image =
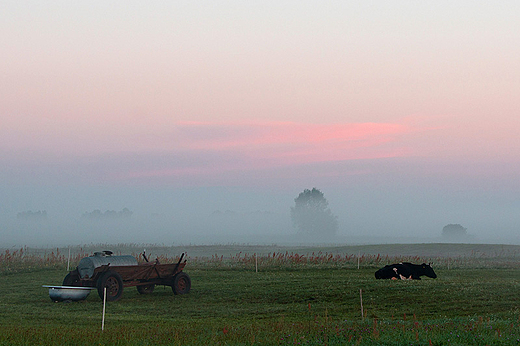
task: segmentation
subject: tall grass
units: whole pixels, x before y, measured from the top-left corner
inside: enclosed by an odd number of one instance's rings
[[[16,249],[6,249],[0,252],[0,274],[7,274],[46,268],[62,268],[68,264],[72,270],[82,258],[91,255],[96,251],[111,249],[115,255],[130,254],[137,258],[140,263],[144,261],[143,252],[145,248],[148,257],[153,260],[157,259],[162,263],[173,263],[177,261],[181,252],[188,252],[186,257],[194,268],[224,267],[237,269],[257,267],[261,270],[277,268],[293,269],[316,266],[354,268],[359,266],[373,268],[380,267],[387,264],[403,262],[424,263],[431,263],[434,268],[443,269],[482,268],[509,268],[520,264],[519,249],[506,249],[496,247],[488,253],[473,250],[468,253],[431,256],[374,254],[360,252],[356,253],[343,253],[323,251],[307,251],[301,248],[299,252],[293,251],[268,251],[268,246],[261,247],[243,246],[238,245],[226,246],[227,254],[218,253],[208,254],[213,249],[219,249],[218,246],[206,247],[196,246],[170,247],[153,244],[91,244],[81,246],[47,249],[23,247]],[[241,249],[259,250],[259,252],[231,251]],[[195,252],[196,256],[190,256],[190,252]]]
[[[4,274],[17,273],[23,271],[39,270],[49,268],[60,268],[68,262],[68,257],[61,253],[59,249],[45,251],[44,254],[32,252],[26,247],[15,250],[6,250],[2,253],[0,253],[0,273]],[[77,252],[70,260],[74,262],[79,262],[80,259],[86,255],[84,252]]]

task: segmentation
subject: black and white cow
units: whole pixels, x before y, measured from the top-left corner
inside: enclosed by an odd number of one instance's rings
[[[408,262],[401,262],[403,263],[387,265],[375,272],[375,279],[391,279],[395,280],[399,279],[404,280],[421,280],[420,276],[426,276],[432,278],[436,278],[437,276],[434,271],[432,267],[428,264],[423,263],[420,265],[413,264]]]

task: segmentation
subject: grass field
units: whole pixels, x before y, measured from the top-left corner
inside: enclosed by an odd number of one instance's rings
[[[28,248],[3,253],[0,257],[0,345],[68,344],[129,345],[404,345],[520,345],[520,255],[519,248],[495,245],[418,244],[414,245],[387,245],[387,253],[367,246],[343,248],[300,248],[250,247],[239,245],[185,248],[190,256],[185,270],[192,278],[192,290],[189,295],[175,296],[169,287],[158,287],[152,295],[139,295],[134,287],[125,289],[121,301],[107,304],[105,330],[101,331],[102,302],[94,290],[84,302],[52,303],[43,284],[60,284],[66,272],[68,250],[52,249],[43,252]],[[378,267],[401,260],[432,262],[439,278],[416,281],[375,280],[374,272]],[[160,255],[162,261],[175,261],[175,257],[164,256],[173,249],[147,246],[147,251]],[[72,266],[92,249],[83,247],[82,252],[74,251]],[[118,252],[138,253],[138,246],[120,245]],[[106,245],[95,250],[119,247]],[[258,257],[258,272],[255,271],[255,257]],[[363,304],[363,317],[361,313],[360,290]],[[394,255],[400,249],[403,256]],[[427,256],[418,256],[419,250]]]

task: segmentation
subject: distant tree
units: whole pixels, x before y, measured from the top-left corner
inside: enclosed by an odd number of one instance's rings
[[[291,216],[294,226],[298,229],[298,233],[312,235],[334,235],[337,231],[338,225],[337,218],[328,207],[328,202],[324,195],[319,189],[313,188],[312,190],[306,189],[295,198],[295,206],[291,208]]]
[[[127,208],[123,208],[122,210],[118,212],[118,217],[123,218],[130,218],[132,215],[134,213]]]
[[[17,213],[17,218],[23,220],[43,220],[47,219],[47,213],[45,210],[41,211],[39,209],[36,213],[30,210],[26,211],[25,211]]]
[[[446,237],[457,238],[463,237],[467,236],[467,228],[464,228],[462,225],[458,224],[449,224],[445,226],[444,226],[442,230],[442,236]]]
[[[107,210],[103,213],[98,209],[94,210],[91,212],[87,212],[82,215],[82,218],[94,220],[98,220],[121,219],[127,219],[131,217],[133,213],[133,212],[126,208],[125,208],[120,211],[117,212],[113,210]]]

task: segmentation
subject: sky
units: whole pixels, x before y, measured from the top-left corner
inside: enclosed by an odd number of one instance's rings
[[[288,211],[301,191],[315,187],[323,192],[339,222],[339,234],[346,243],[361,236],[393,242],[401,237],[438,237],[445,224],[461,223],[476,240],[520,242],[520,179],[520,97],[520,4],[516,1],[446,1],[424,2],[352,1],[87,1],[4,1],[0,3],[0,240],[5,246],[15,244],[45,245],[63,242],[191,242],[212,238],[216,241],[254,241],[253,235],[264,235],[272,240],[294,237]],[[104,226],[86,224],[81,215],[97,209],[119,211],[125,207],[133,212],[133,223]],[[47,224],[20,221],[18,212],[46,210]],[[229,211],[225,220],[213,220],[216,211]]]

